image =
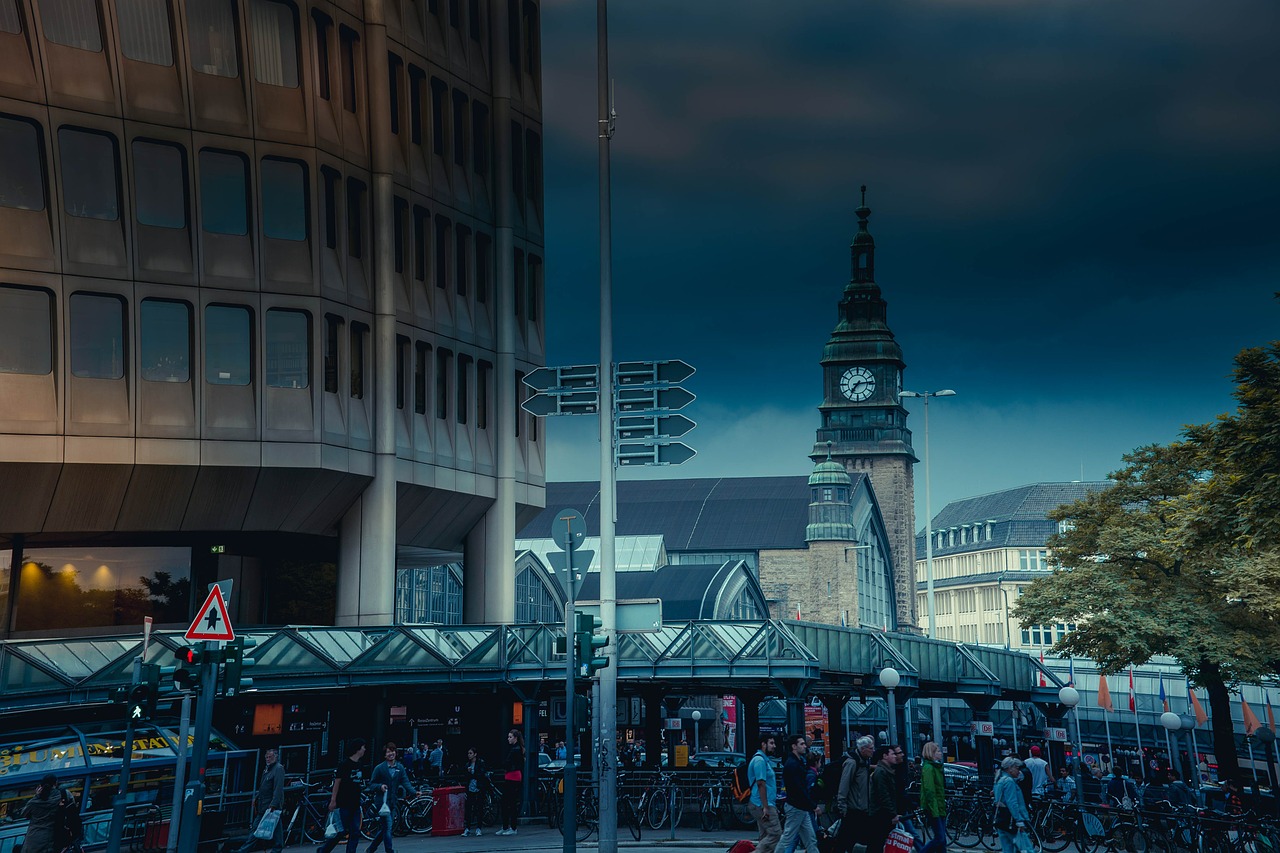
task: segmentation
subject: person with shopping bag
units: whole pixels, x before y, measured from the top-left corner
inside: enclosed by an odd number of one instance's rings
[[[270,748],[263,753],[263,771],[252,803],[254,816],[253,830],[236,853],[247,853],[270,841],[272,853],[280,853],[284,845],[284,825],[281,819],[284,805],[285,772],[279,760],[278,749]]]
[[[371,775],[372,792],[379,807],[380,829],[375,833],[366,853],[374,853],[381,843],[387,853],[394,853],[392,828],[399,801],[399,796],[402,792],[407,796],[415,796],[417,792],[408,781],[408,775],[405,768],[398,760],[398,750],[395,743],[389,741],[384,747],[384,761],[376,766]]]
[[[993,790],[994,808],[993,825],[997,831],[1003,853],[1034,853],[1034,846],[1027,830],[1030,818],[1022,790],[1018,782],[1023,772],[1023,761],[1013,756],[1008,756],[1000,763],[1000,771]]]
[[[361,837],[360,828],[361,816],[360,812],[361,780],[362,774],[360,763],[366,752],[366,742],[359,737],[347,742],[347,756],[337,767],[328,807],[330,815],[325,831],[326,841],[317,849],[317,853],[330,853],[337,845],[343,834],[347,836],[346,853],[356,853]]]
[[[872,759],[875,769],[871,776],[866,853],[882,853],[891,833],[898,826],[903,809],[900,802],[896,778],[896,770],[903,754],[900,748],[895,746],[880,747]]]

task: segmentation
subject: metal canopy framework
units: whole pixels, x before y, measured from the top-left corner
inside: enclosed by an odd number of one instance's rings
[[[614,654],[622,683],[660,684],[675,692],[751,690],[787,694],[790,685],[805,684],[814,694],[878,690],[877,674],[886,665],[901,673],[901,688],[922,695],[974,696],[1042,702],[1057,688],[1035,688],[1041,667],[1024,653],[954,644],[909,635],[771,619],[767,621],[695,621],[667,624],[654,633],[620,635]],[[563,627],[543,624],[495,626],[292,627],[243,632],[258,642],[252,649],[254,686],[258,693],[391,685],[414,687],[549,683],[563,680],[564,657],[553,652]],[[143,643],[132,638],[0,640],[0,714],[43,708],[105,703],[112,688],[127,684]],[[187,643],[177,631],[153,633],[146,662],[171,663],[173,651]]]

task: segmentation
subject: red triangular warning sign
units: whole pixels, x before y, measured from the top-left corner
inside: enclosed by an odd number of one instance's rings
[[[187,640],[222,641],[230,641],[235,638],[225,602],[219,586],[215,584],[184,636]]]

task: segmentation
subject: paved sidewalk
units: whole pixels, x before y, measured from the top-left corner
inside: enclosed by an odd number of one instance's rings
[[[430,835],[397,837],[393,840],[396,853],[508,853],[526,850],[563,850],[563,839],[560,833],[541,822],[521,827],[516,836],[497,836],[489,829],[480,837],[447,836],[438,838]],[[652,830],[645,827],[640,841],[636,842],[625,828],[620,831],[618,846],[634,853],[652,850],[693,848],[714,851],[725,850],[738,840],[745,838],[755,841],[757,834],[755,827],[715,832],[702,832],[695,827],[682,827],[677,830],[675,841],[670,839],[670,829]],[[575,844],[578,849],[598,850],[598,837],[594,834],[586,841]],[[289,849],[297,851],[312,851],[312,845],[295,846]],[[359,853],[367,853],[368,843],[362,841],[358,849]],[[335,848],[335,853],[345,852],[345,842]]]

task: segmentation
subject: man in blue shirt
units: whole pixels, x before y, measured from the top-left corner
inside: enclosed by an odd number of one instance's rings
[[[780,844],[782,851],[790,851],[797,838],[804,846],[806,853],[818,853],[817,842],[812,816],[821,812],[821,807],[811,797],[808,783],[807,742],[804,735],[790,735],[787,740],[789,753],[783,768],[783,777],[786,794],[786,825]]]
[[[749,808],[758,825],[760,834],[755,853],[775,853],[782,831],[776,807],[777,793],[777,783],[772,757],[776,747],[774,735],[761,733],[758,740],[759,748],[748,764],[748,780],[751,790]]]

